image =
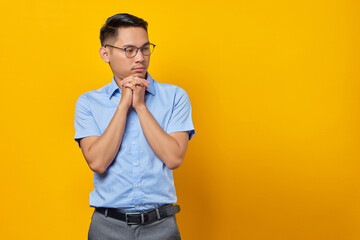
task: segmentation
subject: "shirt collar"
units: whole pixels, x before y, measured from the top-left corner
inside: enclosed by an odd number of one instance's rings
[[[121,94],[122,91],[118,86],[116,82],[114,77],[113,77],[111,82],[109,86],[109,98],[111,98],[115,92],[116,91],[118,90]],[[148,86],[148,88],[149,89],[145,90],[153,95],[155,95],[155,90],[154,86],[155,82],[154,80],[148,72],[147,73],[147,81],[151,82],[150,83]]]
[[[148,86],[148,88],[149,89],[145,90],[153,95],[157,94],[156,93],[154,84],[156,83],[149,73],[147,71],[147,81],[151,82],[150,83]]]

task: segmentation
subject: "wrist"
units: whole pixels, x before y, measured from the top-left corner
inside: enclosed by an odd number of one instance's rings
[[[145,104],[140,104],[142,105],[134,106],[135,111],[139,113],[140,112],[145,111],[147,108]]]
[[[119,108],[126,111],[130,108],[131,104],[128,104],[122,101],[121,100],[118,106],[118,108]]]

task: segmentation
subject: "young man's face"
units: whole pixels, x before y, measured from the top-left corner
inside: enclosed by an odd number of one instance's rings
[[[144,56],[141,51],[141,49],[139,49],[135,57],[131,58],[127,56],[123,50],[114,48],[108,46],[109,54],[109,58],[108,58],[110,66],[114,75],[117,80],[120,80],[132,75],[140,77],[145,78],[148,67],[149,66],[150,56]],[[145,29],[138,27],[130,27],[126,28],[118,28],[118,35],[116,41],[110,45],[122,48],[125,48],[129,46],[134,46],[139,48],[143,46],[149,42],[148,35]]]

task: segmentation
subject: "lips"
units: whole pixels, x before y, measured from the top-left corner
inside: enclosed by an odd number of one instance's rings
[[[132,70],[143,69],[141,70],[145,69],[145,66],[137,66],[132,68],[134,69]]]
[[[135,68],[134,71],[140,73],[144,72],[145,68]]]
[[[138,73],[143,73],[145,71],[145,67],[137,67],[133,68],[133,72],[134,71]]]

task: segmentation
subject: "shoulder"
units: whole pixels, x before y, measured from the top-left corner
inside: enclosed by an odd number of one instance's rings
[[[109,84],[106,85],[96,90],[91,90],[82,94],[77,100],[76,105],[76,106],[81,105],[85,105],[83,104],[89,105],[95,100],[99,99],[109,94]]]
[[[171,96],[175,99],[185,98],[189,98],[187,92],[182,88],[178,86],[171,84],[162,83],[156,82],[156,93],[162,95],[166,95],[170,97]]]
[[[164,83],[158,82],[154,80],[154,82],[155,82],[158,89],[172,91],[177,91],[179,90],[182,91],[180,90],[184,91],[181,87],[171,84]]]

